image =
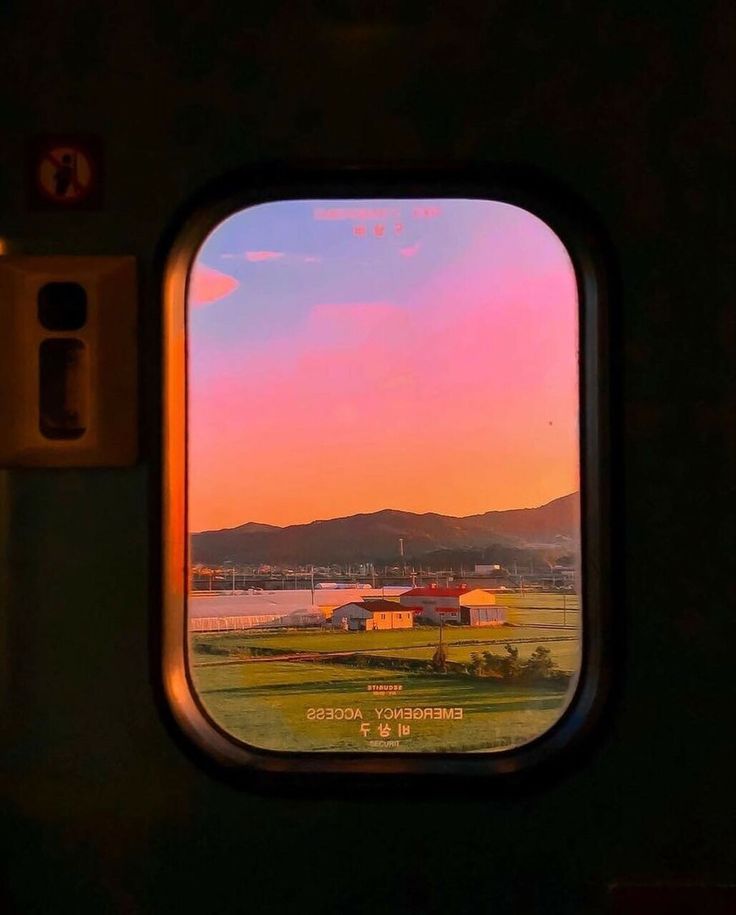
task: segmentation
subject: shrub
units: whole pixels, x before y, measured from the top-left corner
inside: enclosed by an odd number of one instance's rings
[[[570,677],[556,666],[549,649],[539,645],[526,661],[519,661],[519,649],[508,642],[505,646],[506,655],[497,655],[490,651],[485,651],[480,655],[473,652],[465,671],[473,676],[499,679],[509,682],[521,682],[536,683],[541,681],[556,682],[566,682]]]
[[[446,672],[447,668],[447,653],[443,645],[439,644],[432,658],[432,669],[439,672]]]
[[[527,661],[523,665],[521,672],[522,679],[532,681],[548,679],[555,667],[554,662],[552,658],[550,649],[542,646],[538,646]]]

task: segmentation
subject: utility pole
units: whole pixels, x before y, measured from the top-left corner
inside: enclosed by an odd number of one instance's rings
[[[563,626],[567,625],[566,624],[566,595],[563,591]]]
[[[314,567],[312,564],[310,568],[311,590],[311,603],[313,608],[315,601],[315,597],[314,574]]]

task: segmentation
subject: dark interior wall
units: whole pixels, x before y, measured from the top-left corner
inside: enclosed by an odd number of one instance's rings
[[[2,723],[1,785],[2,910],[25,913],[273,911],[466,911],[570,913],[603,911],[607,885],[615,881],[719,883],[732,878],[730,691],[733,679],[732,562],[734,423],[729,407],[734,361],[733,254],[724,230],[735,203],[728,157],[734,142],[724,117],[732,98],[733,11],[729,3],[451,3],[415,9],[382,2],[215,4],[15,1],[0,7],[0,233],[12,253],[135,254],[142,274],[145,430],[142,461],[130,470],[0,472]],[[173,212],[203,183],[233,168],[273,160],[443,160],[530,165],[573,189],[600,216],[617,256],[621,289],[612,305],[622,331],[613,346],[623,403],[612,439],[620,472],[615,497],[623,523],[616,539],[617,616],[626,635],[615,702],[595,746],[559,777],[506,795],[477,782],[464,796],[433,787],[431,794],[279,797],[235,788],[199,768],[172,738],[155,703],[149,651],[158,608],[152,594],[149,524],[159,324],[152,256]],[[98,134],[106,150],[105,205],[95,213],[38,213],[28,209],[24,183],[26,143],[34,134],[54,131]]]

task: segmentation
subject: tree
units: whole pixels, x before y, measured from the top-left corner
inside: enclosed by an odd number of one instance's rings
[[[552,658],[550,649],[546,648],[542,646],[538,646],[534,651],[524,666],[524,670],[525,678],[532,680],[548,679],[552,674],[554,667],[554,662]]]
[[[517,647],[507,643],[505,649],[507,653],[506,657],[502,659],[501,668],[501,673],[504,679],[508,680],[512,680],[518,677],[521,671],[521,665],[519,661],[519,650]]]
[[[432,668],[438,672],[446,672],[447,668],[447,653],[441,641],[437,647],[432,659]]]
[[[469,673],[474,676],[483,676],[484,672],[484,662],[482,657],[478,653],[472,652],[470,657],[470,661],[468,668]]]

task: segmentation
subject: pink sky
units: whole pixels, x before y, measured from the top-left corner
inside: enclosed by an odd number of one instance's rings
[[[459,235],[450,202],[442,201],[444,225],[405,234],[395,240],[338,239],[314,237],[311,250],[289,250],[289,236],[275,248],[276,219],[260,245],[252,212],[234,274],[233,244],[241,236],[231,224],[218,243],[203,247],[189,301],[197,307],[190,321],[190,530],[218,528],[254,521],[283,525],[387,508],[458,515],[541,504],[578,488],[577,403],[577,299],[573,271],[563,246],[546,225],[517,207],[479,202],[477,215],[465,200],[457,218],[468,237],[447,257],[448,238]],[[323,221],[331,233],[341,224]]]

